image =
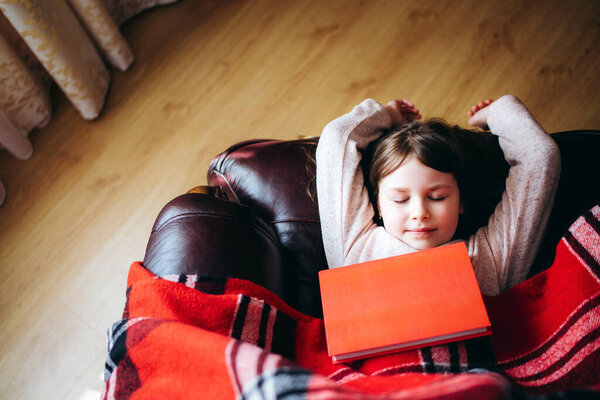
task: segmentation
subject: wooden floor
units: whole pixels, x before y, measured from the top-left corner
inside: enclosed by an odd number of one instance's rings
[[[548,131],[600,128],[600,2],[589,0],[499,1],[220,1],[186,0],[147,11],[124,25],[122,30],[136,55],[135,64],[126,73],[114,72],[105,108],[98,121],[85,122],[58,90],[54,97],[54,116],[48,127],[30,133],[36,153],[29,161],[17,161],[4,151],[0,152],[0,176],[9,191],[0,215],[0,399],[97,399],[102,388],[106,329],[119,317],[124,303],[125,277],[130,263],[142,259],[153,220],[165,202],[204,181],[210,158],[233,143],[250,138],[290,138],[318,134],[326,123],[368,96],[383,102],[403,96],[416,102],[425,117],[440,116],[454,123],[465,124],[467,110],[475,101],[508,93],[521,97]]]

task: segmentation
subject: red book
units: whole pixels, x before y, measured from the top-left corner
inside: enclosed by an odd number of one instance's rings
[[[467,339],[491,334],[491,326],[467,250],[464,243],[456,243],[399,256],[381,259],[338,268],[319,271],[319,275],[328,352],[335,364],[376,355]]]

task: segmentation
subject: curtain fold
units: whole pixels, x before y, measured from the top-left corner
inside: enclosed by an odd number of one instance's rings
[[[92,119],[98,116],[103,104],[108,87],[109,77],[108,71],[82,25],[78,20],[67,2],[63,0],[31,1],[20,1],[2,0],[3,13],[53,79],[85,119]]]
[[[33,149],[26,135],[33,129],[45,126],[51,118],[52,109],[49,92],[52,81],[56,83],[84,119],[92,120],[98,117],[103,107],[110,80],[110,74],[107,64],[121,71],[126,71],[134,60],[134,55],[119,29],[120,24],[145,9],[159,5],[171,3],[178,0],[0,0],[0,145],[22,160],[30,157]]]

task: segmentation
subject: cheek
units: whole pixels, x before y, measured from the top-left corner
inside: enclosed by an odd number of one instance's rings
[[[400,225],[403,220],[402,214],[399,210],[399,208],[389,204],[387,204],[384,201],[379,208],[380,212],[379,214],[383,221],[384,228],[390,232],[394,232],[398,230]]]
[[[380,215],[384,220],[388,219],[388,222],[392,222],[392,220],[395,220],[401,217],[403,213],[402,211],[402,207],[398,207],[398,205],[390,201],[383,200],[379,202],[378,210]]]
[[[460,213],[460,205],[458,201],[456,201],[445,205],[438,210],[438,218],[445,223],[451,225],[457,224],[459,219]]]

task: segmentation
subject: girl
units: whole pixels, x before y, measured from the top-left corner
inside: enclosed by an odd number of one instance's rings
[[[326,125],[319,141],[316,154],[318,202],[326,257],[330,268],[427,249],[451,242],[455,236],[460,216],[468,205],[468,194],[464,184],[468,178],[455,128],[438,121],[418,122],[421,117],[417,108],[408,100],[394,100],[383,106],[368,98],[347,114]],[[537,252],[552,205],[560,174],[560,154],[555,143],[516,97],[507,95],[494,102],[488,100],[477,105],[469,113],[469,125],[488,129],[499,138],[499,143],[510,169],[502,198],[486,225],[469,237],[466,244],[482,294],[496,295],[525,280]],[[374,144],[368,173],[373,202],[372,206],[361,168],[361,153]],[[375,212],[382,218],[380,224],[374,222]],[[383,131],[393,127],[397,129],[382,136]]]

